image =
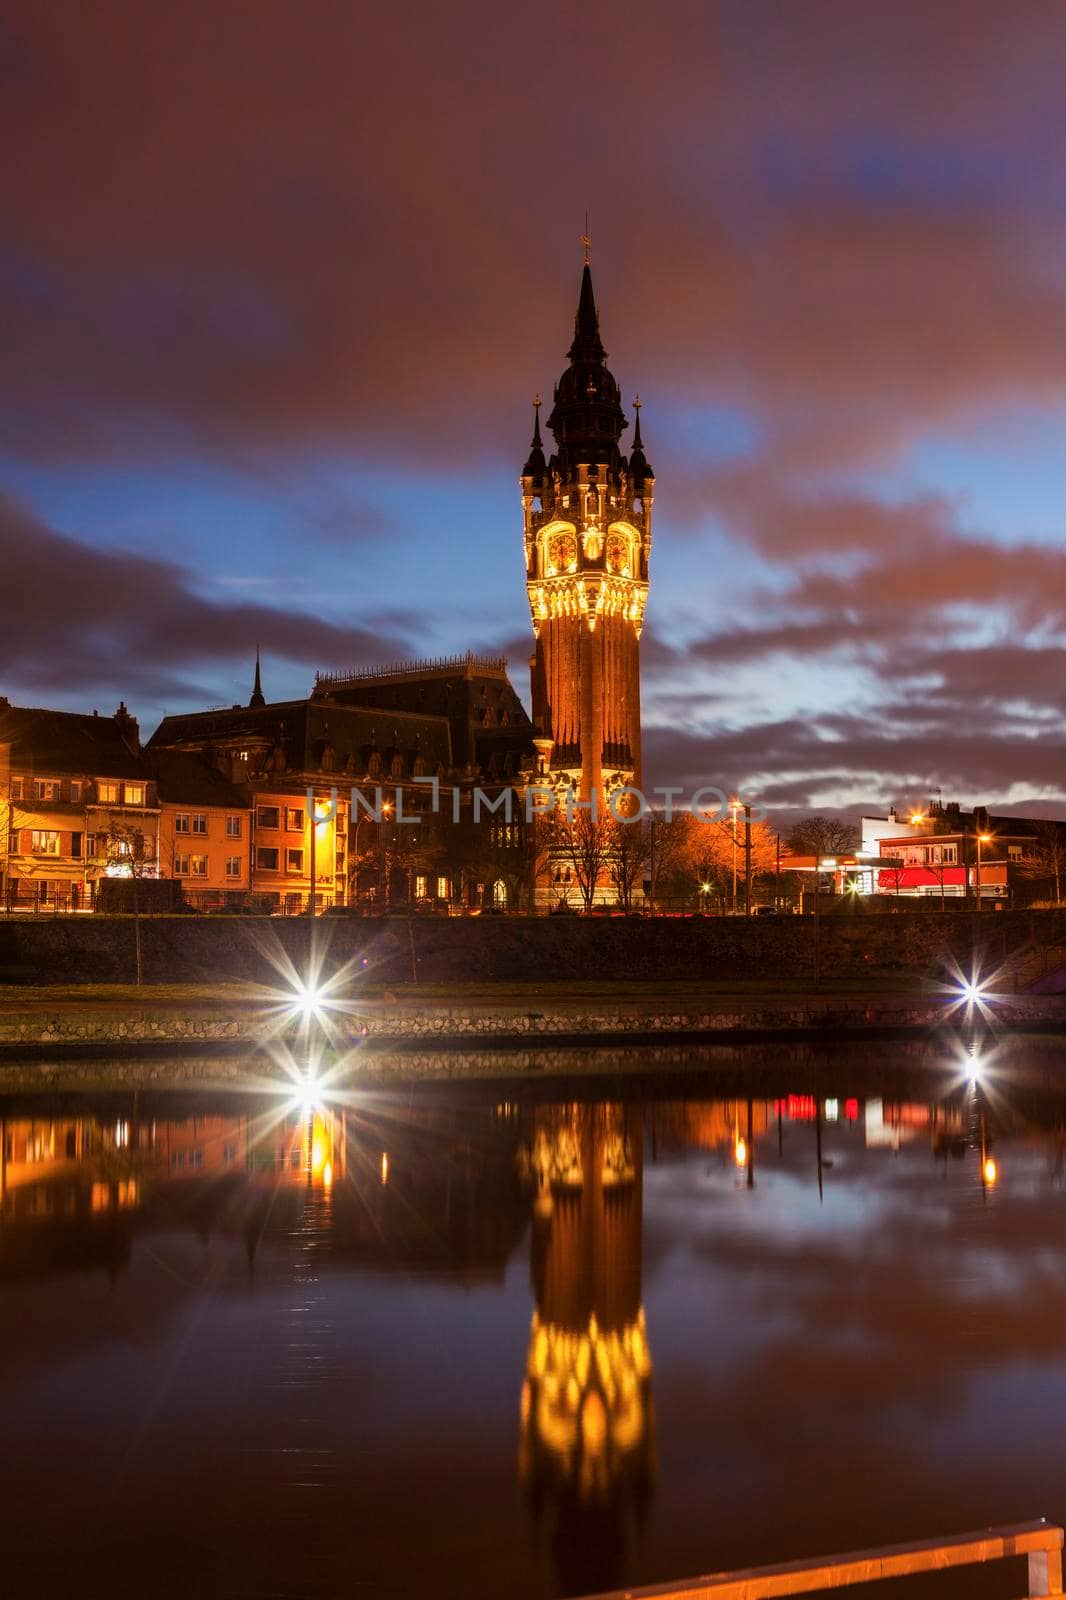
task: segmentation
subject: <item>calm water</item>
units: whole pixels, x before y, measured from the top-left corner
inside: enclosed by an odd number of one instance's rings
[[[1042,1040],[983,1058],[973,1079],[962,1057],[909,1046],[719,1050],[706,1077],[665,1080],[438,1088],[359,1096],[316,1108],[187,1089],[136,1097],[1,1100],[3,1154],[0,1244],[0,1493],[5,1593],[74,1596],[407,1596],[532,1600],[1066,1512],[1066,1288],[1064,1282],[1066,1050]],[[980,1593],[1022,1592],[1011,1572]]]

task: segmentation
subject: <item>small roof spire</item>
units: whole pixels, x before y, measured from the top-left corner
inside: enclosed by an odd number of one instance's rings
[[[261,683],[261,673],[260,650],[259,642],[257,640],[254,684],[248,708],[257,708],[265,706],[266,702]]]
[[[638,394],[633,401],[635,416],[635,428],[632,452],[630,456],[629,467],[631,478],[636,483],[654,479],[654,472],[644,453],[640,427],[640,415],[642,404]]]
[[[590,265],[590,259],[591,239],[589,233],[589,215],[586,208],[585,217],[585,231],[581,237],[581,241],[584,251],[583,260],[586,267]]]
[[[532,477],[542,477],[546,471],[546,461],[543,453],[542,442],[539,425],[539,410],[542,403],[539,393],[533,399],[534,415],[534,427],[530,453],[523,470],[523,476]]]

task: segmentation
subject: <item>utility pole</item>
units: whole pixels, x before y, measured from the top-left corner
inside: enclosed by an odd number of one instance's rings
[[[780,833],[775,834],[776,846],[775,871],[775,906],[780,910],[780,889],[781,867],[781,844]]]
[[[752,910],[751,901],[752,873],[751,807],[747,802],[744,806],[745,821],[744,838],[745,877],[745,915],[750,918]]]

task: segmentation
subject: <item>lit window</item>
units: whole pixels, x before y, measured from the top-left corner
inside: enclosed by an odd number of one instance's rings
[[[279,807],[260,807],[257,812],[257,824],[259,828],[275,830],[279,827]]]
[[[204,855],[192,855],[190,858],[190,874],[193,876],[207,876],[208,867],[207,862],[207,857]]]
[[[226,833],[229,838],[240,838],[242,835],[242,817],[238,814],[236,815],[227,815],[226,820]]]
[[[118,783],[103,781],[97,781],[97,799],[100,804],[118,804],[120,787]]]
[[[227,856],[225,864],[225,876],[232,878],[237,878],[241,876],[241,856]]]
[[[274,871],[278,870],[279,860],[279,849],[259,847],[257,851],[257,867],[263,870]]]
[[[286,827],[287,831],[292,831],[303,832],[305,813],[300,809],[290,808],[286,810]]]
[[[206,835],[207,829],[207,821],[206,814],[194,814],[191,819],[192,827],[192,833],[202,835]]]
[[[61,787],[59,781],[36,779],[33,786],[33,797],[38,800],[49,801],[60,801]]]
[[[449,898],[449,880],[442,876],[437,878],[437,899],[445,900]]]
[[[140,806],[144,804],[145,798],[145,787],[141,784],[126,784],[124,788],[124,803],[128,806]]]
[[[187,834],[190,830],[190,818],[188,814],[176,814],[175,819],[175,832],[181,834]]]
[[[416,899],[425,899],[427,895],[427,878],[421,874],[415,877],[415,895]]]
[[[31,850],[34,855],[56,856],[60,855],[60,835],[57,831],[39,830],[32,830],[31,841]]]
[[[286,852],[286,870],[290,873],[302,873],[303,869],[303,859],[304,853],[302,849],[288,849]]]

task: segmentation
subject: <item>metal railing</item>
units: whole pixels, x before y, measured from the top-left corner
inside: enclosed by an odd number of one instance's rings
[[[1063,1528],[1041,1519],[940,1539],[901,1544],[805,1561],[703,1576],[676,1583],[612,1592],[586,1600],[766,1600],[892,1578],[900,1578],[1016,1557],[1028,1557],[1028,1597],[1061,1596]]]

